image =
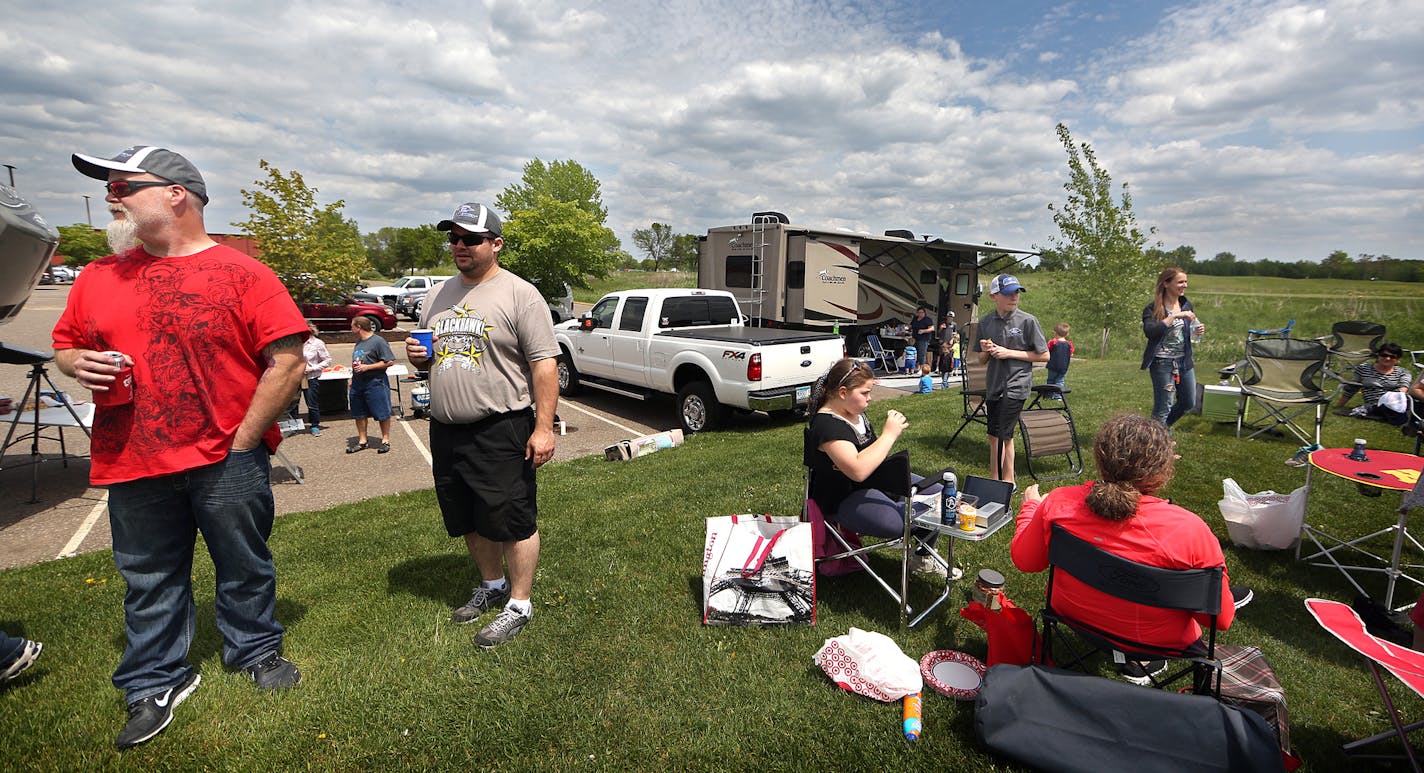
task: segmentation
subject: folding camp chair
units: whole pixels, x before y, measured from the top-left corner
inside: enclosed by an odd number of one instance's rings
[[[1319,444],[1321,428],[1330,396],[1322,387],[1327,351],[1323,343],[1298,339],[1264,339],[1247,341],[1245,367],[1236,369],[1235,379],[1247,399],[1254,397],[1265,413],[1267,421],[1248,437],[1253,438],[1278,426],[1284,426],[1305,444]],[[1313,439],[1296,422],[1296,418],[1312,408],[1315,414],[1314,435]],[[1240,439],[1248,399],[1238,401],[1236,437]]]
[[[1348,320],[1333,323],[1330,335],[1314,339],[1325,345],[1328,350],[1327,375],[1342,383],[1353,383],[1353,369],[1356,365],[1374,358],[1376,350],[1384,340],[1386,329],[1384,325],[1373,322],[1357,320]]]
[[[861,542],[860,535],[846,529],[822,512],[810,495],[812,480],[810,427],[803,431],[803,463],[806,468],[805,519],[812,523],[818,571],[823,574],[843,574],[856,570],[855,566],[868,573],[883,590],[894,599],[903,617],[911,612],[907,602],[908,578],[907,544],[911,542],[907,517],[905,534],[866,545]],[[907,451],[901,451],[887,457],[863,485],[879,489],[892,497],[901,498],[904,508],[912,508],[909,455]],[[873,569],[864,556],[873,551],[892,552],[901,573],[898,589]]]
[[[961,432],[973,422],[987,426],[987,364],[979,363],[977,355],[966,345],[961,363],[963,377],[961,393],[963,422],[946,443],[944,448],[948,450]],[[976,325],[970,324],[961,329],[961,341],[974,339]]]
[[[1248,329],[1247,334],[1247,340],[1257,340],[1265,338],[1290,338],[1296,320],[1292,318],[1282,328],[1268,329]]]
[[[1216,617],[1220,613],[1224,567],[1204,569],[1174,570],[1144,565],[1110,553],[1054,524],[1049,543],[1049,574],[1042,617],[1043,625],[1041,652],[1036,662],[1068,669],[1083,665],[1094,654],[1111,651],[1121,661],[1190,660],[1189,666],[1163,677],[1150,676],[1153,687],[1165,687],[1190,674],[1193,678],[1193,692],[1220,698],[1221,664],[1216,655]],[[1089,621],[1070,618],[1053,609],[1053,587],[1061,571],[1094,590],[1133,603],[1209,616],[1205,639],[1183,649],[1166,648],[1140,642],[1097,628]],[[1091,646],[1082,650],[1074,650],[1056,628],[1060,623],[1077,633]],[[1054,659],[1053,636],[1058,635],[1072,657]]]
[[[1373,736],[1346,743],[1341,747],[1346,754],[1365,759],[1407,759],[1411,768],[1418,773],[1421,769],[1417,753],[1408,740],[1408,733],[1424,726],[1424,721],[1404,725],[1382,678],[1379,667],[1382,666],[1417,694],[1424,698],[1424,654],[1377,637],[1369,633],[1359,615],[1349,606],[1340,602],[1308,597],[1305,601],[1307,609],[1320,625],[1346,645],[1364,657],[1393,729]],[[1367,754],[1360,751],[1378,742],[1398,738],[1403,747],[1404,755]]]
[[[1024,444],[1029,474],[1037,481],[1050,481],[1073,477],[1081,474],[1083,467],[1075,425],[1067,397],[1071,390],[1054,385],[1037,385],[1032,388],[1034,397],[1019,415],[1019,424]],[[1034,459],[1062,456],[1068,468],[1057,475],[1041,474],[1034,466]]]
[[[878,335],[870,334],[865,336],[865,340],[871,351],[873,362],[872,368],[882,368],[887,373],[895,373],[897,369],[894,354],[883,347]]]

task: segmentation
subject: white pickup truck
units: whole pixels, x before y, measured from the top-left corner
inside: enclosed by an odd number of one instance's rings
[[[681,427],[686,432],[708,431],[721,423],[728,408],[788,414],[807,405],[811,384],[844,354],[843,340],[835,334],[746,327],[734,297],[726,291],[674,289],[643,289],[614,292],[600,299],[588,313],[555,326],[559,346],[558,375],[561,394],[571,395],[583,385],[643,400],[661,393],[676,395]]]

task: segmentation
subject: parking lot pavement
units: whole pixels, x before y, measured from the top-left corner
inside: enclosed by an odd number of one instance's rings
[[[110,548],[105,489],[88,486],[88,439],[80,430],[70,429],[63,432],[68,464],[61,462],[59,440],[46,437],[37,443],[42,461],[30,465],[33,443],[27,440],[7,448],[0,460],[0,568],[27,565],[75,553],[86,553]],[[431,487],[428,457],[428,420],[409,418],[409,384],[401,385],[406,417],[394,417],[391,434],[392,452],[381,455],[372,449],[348,455],[344,450],[355,437],[354,423],[346,413],[324,416],[322,436],[291,435],[281,446],[282,453],[304,473],[305,483],[298,484],[273,456],[273,490],[278,514],[319,510],[338,504],[356,502],[377,496]],[[557,439],[555,462],[603,452],[603,448],[621,439],[677,427],[672,401],[641,402],[595,392],[561,400],[558,413],[566,423],[568,433]],[[70,285],[38,287],[18,317],[0,328],[0,342],[42,351],[50,350],[50,333],[66,302]],[[0,364],[0,393],[20,399],[27,387],[29,367]],[[89,393],[49,363],[45,369],[58,388],[69,393],[73,400],[89,400]],[[350,360],[352,343],[330,343],[335,362]],[[36,483],[38,502],[29,503],[32,475]],[[438,513],[431,512],[431,528],[440,528]],[[9,424],[0,422],[0,431],[9,431]],[[394,346],[399,360],[402,347]]]
[[[110,548],[105,489],[88,486],[88,438],[76,428],[63,432],[69,464],[61,463],[59,441],[48,438],[38,441],[41,461],[31,465],[31,441],[14,444],[0,456],[0,569]],[[346,413],[322,416],[323,432],[318,438],[304,433],[291,436],[281,446],[282,454],[304,474],[305,483],[298,484],[273,456],[273,490],[278,514],[313,511],[383,495],[431,488],[427,420],[410,417],[409,384],[401,385],[406,417],[393,417],[390,454],[378,454],[374,448],[348,455],[344,450],[355,438],[354,423]],[[557,438],[555,462],[603,453],[604,448],[620,440],[678,427],[674,402],[670,397],[644,402],[587,389],[576,398],[561,398],[557,414],[566,422],[567,434]],[[31,349],[50,350],[50,333],[64,306],[70,285],[38,287],[19,317],[0,328],[0,341]],[[28,367],[0,364],[0,393],[19,399],[26,390]],[[89,400],[89,392],[50,365],[45,367],[57,386],[76,400]],[[762,413],[732,418],[740,426],[779,426]],[[349,361],[353,344],[329,342],[335,362]],[[899,389],[877,386],[875,398],[904,395]],[[36,482],[38,502],[29,503],[32,475]],[[431,508],[431,528],[441,528],[438,514]],[[393,344],[400,361],[403,347]],[[10,425],[0,422],[0,430],[8,430]]]

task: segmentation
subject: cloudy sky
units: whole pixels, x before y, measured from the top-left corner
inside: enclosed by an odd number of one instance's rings
[[[102,187],[71,168],[72,151],[108,156],[131,144],[158,144],[188,155],[208,178],[210,231],[247,218],[239,191],[257,179],[259,158],[303,174],[324,202],[340,198],[363,231],[435,222],[464,200],[491,201],[532,158],[577,160],[599,177],[612,226],[631,252],[631,230],[659,220],[689,234],[746,220],[753,210],[776,209],[802,224],[874,231],[900,227],[951,239],[1046,247],[1056,232],[1046,205],[1062,200],[1067,158],[1053,131],[1059,121],[1092,145],[1116,183],[1129,182],[1140,225],[1156,227],[1165,248],[1191,244],[1203,259],[1227,250],[1243,259],[1318,260],[1333,250],[1424,259],[1424,0],[1067,0],[766,0],[760,4],[719,0],[466,0],[462,2],[285,0],[55,3],[0,0],[0,163],[13,165],[16,187],[54,224],[85,221],[84,194],[102,223]]]

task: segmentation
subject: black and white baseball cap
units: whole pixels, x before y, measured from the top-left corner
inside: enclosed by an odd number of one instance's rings
[[[195,166],[180,154],[163,148],[139,145],[127,148],[112,158],[107,159],[76,153],[72,156],[73,165],[83,174],[94,179],[108,181],[110,171],[137,173],[149,173],[181,186],[200,198],[206,205],[209,201],[204,180]]]
[[[456,225],[472,233],[481,234],[490,234],[497,237],[501,236],[502,224],[498,214],[481,203],[467,202],[458,207],[450,219],[440,221],[437,225],[437,230],[444,231],[449,231]]]

